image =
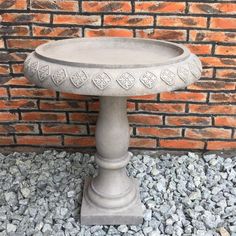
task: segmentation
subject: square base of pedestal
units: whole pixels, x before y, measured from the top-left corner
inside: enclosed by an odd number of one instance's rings
[[[108,211],[92,206],[88,203],[84,195],[86,194],[85,188],[86,190],[89,184],[90,180],[89,178],[85,180],[84,191],[81,210],[81,224],[86,225],[119,225],[123,224],[128,225],[137,225],[142,223],[143,221],[143,212],[140,199],[138,199],[136,203],[132,204],[132,206],[123,211],[116,212]],[[135,179],[135,183],[137,190],[138,188],[138,183]]]

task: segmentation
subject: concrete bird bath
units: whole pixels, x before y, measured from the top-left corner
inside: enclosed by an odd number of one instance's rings
[[[138,224],[142,222],[143,218],[141,204],[139,196],[138,184],[134,179],[127,176],[125,167],[133,155],[128,151],[129,143],[129,127],[126,109],[127,96],[153,94],[182,88],[192,83],[200,78],[202,69],[200,60],[184,46],[162,41],[132,38],[81,38],[56,41],[39,46],[35,51],[29,55],[24,64],[25,76],[36,85],[60,91],[88,95],[95,95],[100,97],[100,110],[96,128],[96,144],[97,152],[95,156],[96,161],[99,166],[98,175],[94,178],[86,180],[83,197],[81,213],[81,223],[89,225],[98,224]]]

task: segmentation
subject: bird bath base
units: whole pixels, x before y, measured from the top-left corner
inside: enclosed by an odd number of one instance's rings
[[[126,97],[109,97],[105,96],[100,98],[100,110],[96,128],[96,140],[97,154],[95,155],[95,159],[99,167],[98,174],[95,178],[87,179],[85,183],[81,213],[81,223],[87,225],[92,225],[97,224],[101,225],[106,224],[138,224],[142,223],[143,215],[139,194],[138,183],[132,178],[128,177],[125,168],[129,161],[132,155],[128,150],[129,144],[129,127],[126,109],[127,101]]]

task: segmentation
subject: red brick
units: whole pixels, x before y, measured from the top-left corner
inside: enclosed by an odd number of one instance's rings
[[[74,0],[65,0],[67,1],[56,0],[50,1],[52,0],[31,0],[31,6],[30,8],[34,10],[41,10],[62,11],[77,12],[78,10],[78,2]]]
[[[12,71],[15,75],[16,74],[23,73],[23,64],[13,64],[11,65]]]
[[[210,96],[210,102],[219,103],[236,103],[236,93],[211,93]]]
[[[49,14],[37,13],[5,13],[3,14],[2,15],[2,22],[19,23],[49,23],[50,21],[50,16]]]
[[[166,139],[164,140],[160,140],[160,146],[161,148],[176,149],[203,149],[204,147],[204,142],[202,141],[193,140],[183,139],[176,139],[170,140]]]
[[[211,67],[235,67],[236,65],[236,59],[234,58],[224,58],[208,57],[201,57],[201,62],[202,62],[204,66]]]
[[[232,127],[236,127],[236,116],[216,116],[215,118],[214,116],[215,126],[225,126]]]
[[[188,85],[188,89],[195,90],[201,90],[205,91],[212,90],[235,90],[236,84],[233,82],[216,81],[212,81],[206,80],[207,81],[201,80],[200,80],[189,86]]]
[[[213,78],[213,68],[204,68],[202,72],[202,76],[200,77],[205,78]]]
[[[95,147],[95,137],[81,137],[69,136],[65,136],[64,139],[65,146],[69,146],[84,147]]]
[[[152,101],[156,101],[157,99],[157,95],[155,94],[150,94],[152,95],[138,96],[132,96],[128,98],[131,99],[133,101],[145,100]]]
[[[0,122],[1,122],[17,121],[18,119],[18,115],[17,113],[7,112],[0,112]]]
[[[184,13],[185,9],[185,3],[183,2],[172,2],[158,1],[160,2],[154,1],[142,1],[140,2],[135,2],[135,11],[137,12],[156,13]]]
[[[1,35],[10,36],[29,36],[30,34],[29,27],[27,26],[2,26],[0,29],[0,35],[3,34]]]
[[[199,17],[183,16],[157,16],[157,18],[156,22],[157,26],[176,27],[180,27],[187,28],[191,27],[196,28],[205,28],[207,25],[207,18],[203,17]]]
[[[170,30],[164,29],[144,29],[140,30],[136,30],[136,33],[137,37],[144,38],[148,38],[161,40],[178,41],[182,41],[186,40],[187,36],[186,30],[176,30],[168,29]]]
[[[216,69],[216,78],[221,79],[235,79],[236,77],[236,69]]]
[[[207,126],[211,125],[211,118],[209,117],[190,116],[189,116],[166,116],[165,123],[166,125],[173,126]]]
[[[14,144],[14,141],[12,136],[0,136],[0,145],[4,145],[2,146]]]
[[[210,28],[215,29],[219,29],[223,30],[224,29],[231,29],[235,30],[236,26],[236,18],[228,18],[228,17],[226,18],[212,17],[210,23]]]
[[[216,56],[217,54],[220,55],[235,55],[236,53],[236,46],[225,46],[220,45],[216,46],[215,52]]]
[[[181,131],[183,131],[179,128],[166,128],[148,127],[137,127],[136,129],[137,135],[144,136],[150,136],[163,138],[168,137],[181,137]]]
[[[61,137],[59,136],[34,136],[29,135],[25,136],[17,136],[16,138],[17,144],[24,145],[28,145],[33,146],[31,145],[42,146],[60,146],[61,144]]]
[[[33,36],[42,37],[76,37],[80,37],[82,33],[81,32],[81,28],[77,27],[53,27],[37,26],[33,26],[32,32],[33,30]]]
[[[189,104],[189,109],[191,113],[209,114],[224,114],[222,115],[229,114],[235,114],[236,112],[236,106],[234,105],[207,105],[203,104],[199,105],[195,104]]]
[[[74,94],[70,93],[60,92],[59,95],[60,99],[64,99],[77,100],[87,100],[91,98],[88,96],[78,94]]]
[[[207,144],[207,149],[210,150],[226,150],[235,149],[236,147],[236,141],[208,141]]]
[[[86,134],[86,126],[79,125],[63,124],[42,124],[41,129],[42,127],[42,132],[46,134]]]
[[[28,121],[49,122],[65,122],[66,120],[66,115],[63,113],[45,112],[25,112],[27,113],[22,113],[22,120],[24,121]]]
[[[156,148],[157,144],[156,145],[156,141],[155,139],[141,138],[131,138],[130,141],[130,147],[135,148]]]
[[[0,97],[8,97],[7,90],[4,88],[0,88]]]
[[[165,92],[160,94],[160,100],[163,101],[181,101],[186,102],[190,101],[199,102],[206,102],[207,94],[205,93],[187,92]]]
[[[36,101],[35,100],[25,99],[19,99],[14,100],[0,100],[0,108],[5,110],[14,109],[36,109],[37,107]]]
[[[136,124],[153,125],[159,125],[163,124],[162,120],[162,116],[156,115],[137,114],[130,114],[128,115],[129,123],[132,124]]]
[[[133,31],[128,29],[117,29],[113,28],[115,29],[85,29],[85,37],[99,37],[103,36],[108,37],[133,37]]]
[[[185,44],[186,47],[190,49],[189,50],[193,53],[198,55],[211,54],[212,45],[208,44]]]
[[[45,43],[49,41],[49,40],[30,39],[8,39],[7,42],[7,47],[13,49],[34,49],[40,45]]]
[[[24,97],[41,98],[52,98],[56,97],[56,93],[55,91],[41,88],[36,88],[38,89],[32,88],[12,88],[10,91],[11,97]]]
[[[190,30],[190,41],[205,42],[217,42],[232,43],[236,42],[236,33],[234,32],[225,32],[217,31],[199,30]]]
[[[2,10],[6,9],[7,10],[26,10],[27,8],[27,0],[0,0],[0,9]]]
[[[175,103],[176,104],[159,103],[139,103],[139,110],[148,111],[156,112],[161,113],[183,113],[185,110],[185,104],[181,104]]]
[[[213,127],[209,128],[204,128],[198,129],[200,128],[194,129],[189,129],[191,128],[186,129],[185,133],[185,137],[196,139],[212,139],[216,137],[219,139],[230,139],[232,131],[228,129],[212,128]]]
[[[4,49],[5,48],[3,39],[0,39],[0,49]]]
[[[94,123],[92,124],[96,123],[97,118],[97,114],[87,113],[70,113],[69,116],[69,120],[73,122],[82,123]]]
[[[0,75],[8,75],[10,73],[9,66],[9,65],[4,64],[0,64]]]
[[[196,14],[228,14],[226,15],[232,14],[236,14],[236,4],[232,3],[189,3],[189,13]]]
[[[76,111],[81,110],[85,110],[86,108],[85,102],[77,101],[40,101],[40,109],[43,110],[64,110],[62,111],[69,110],[74,110]]]
[[[15,134],[26,134],[39,133],[38,125],[34,124],[2,124],[4,125],[0,125],[0,133],[3,134],[10,134],[8,133]]]
[[[131,12],[132,8],[131,6],[131,2],[125,1],[108,1],[104,2],[100,1],[91,1],[87,2],[83,1],[82,4],[82,11],[85,12],[95,12],[93,13],[104,12],[108,13],[115,12],[123,12],[128,13],[126,12]]]
[[[22,86],[20,85],[32,87],[33,85],[29,80],[24,77],[12,77],[14,78],[10,78],[12,79],[10,80],[5,84],[7,85]]]
[[[53,23],[56,24],[62,24],[75,25],[79,25],[83,26],[88,25],[94,25],[98,26],[101,25],[101,17],[99,16],[94,16],[90,15],[92,16],[80,15],[54,15],[53,18]]]
[[[149,26],[153,25],[153,17],[151,16],[133,15],[128,15],[130,16],[124,15],[107,15],[105,16],[104,17],[104,25],[107,26],[133,26],[137,27],[142,26]]]

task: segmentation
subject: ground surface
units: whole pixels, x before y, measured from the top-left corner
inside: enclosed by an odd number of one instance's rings
[[[141,197],[145,211],[143,224],[136,226],[80,226],[79,221],[80,207],[82,196],[82,189],[85,176],[95,174],[97,167],[94,163],[94,157],[87,154],[47,151],[42,154],[30,153],[14,153],[7,155],[0,154],[0,236],[7,235],[33,235],[37,236],[44,235],[55,235],[59,236],[66,235],[96,236],[109,235],[146,235],[150,236],[169,235],[186,235],[208,236],[213,235],[230,236],[236,236],[236,154],[230,158],[223,157],[219,154],[207,154],[202,156],[192,153],[184,155],[165,154],[159,157],[144,155],[135,155],[127,168],[129,175],[135,176],[140,181]]]

